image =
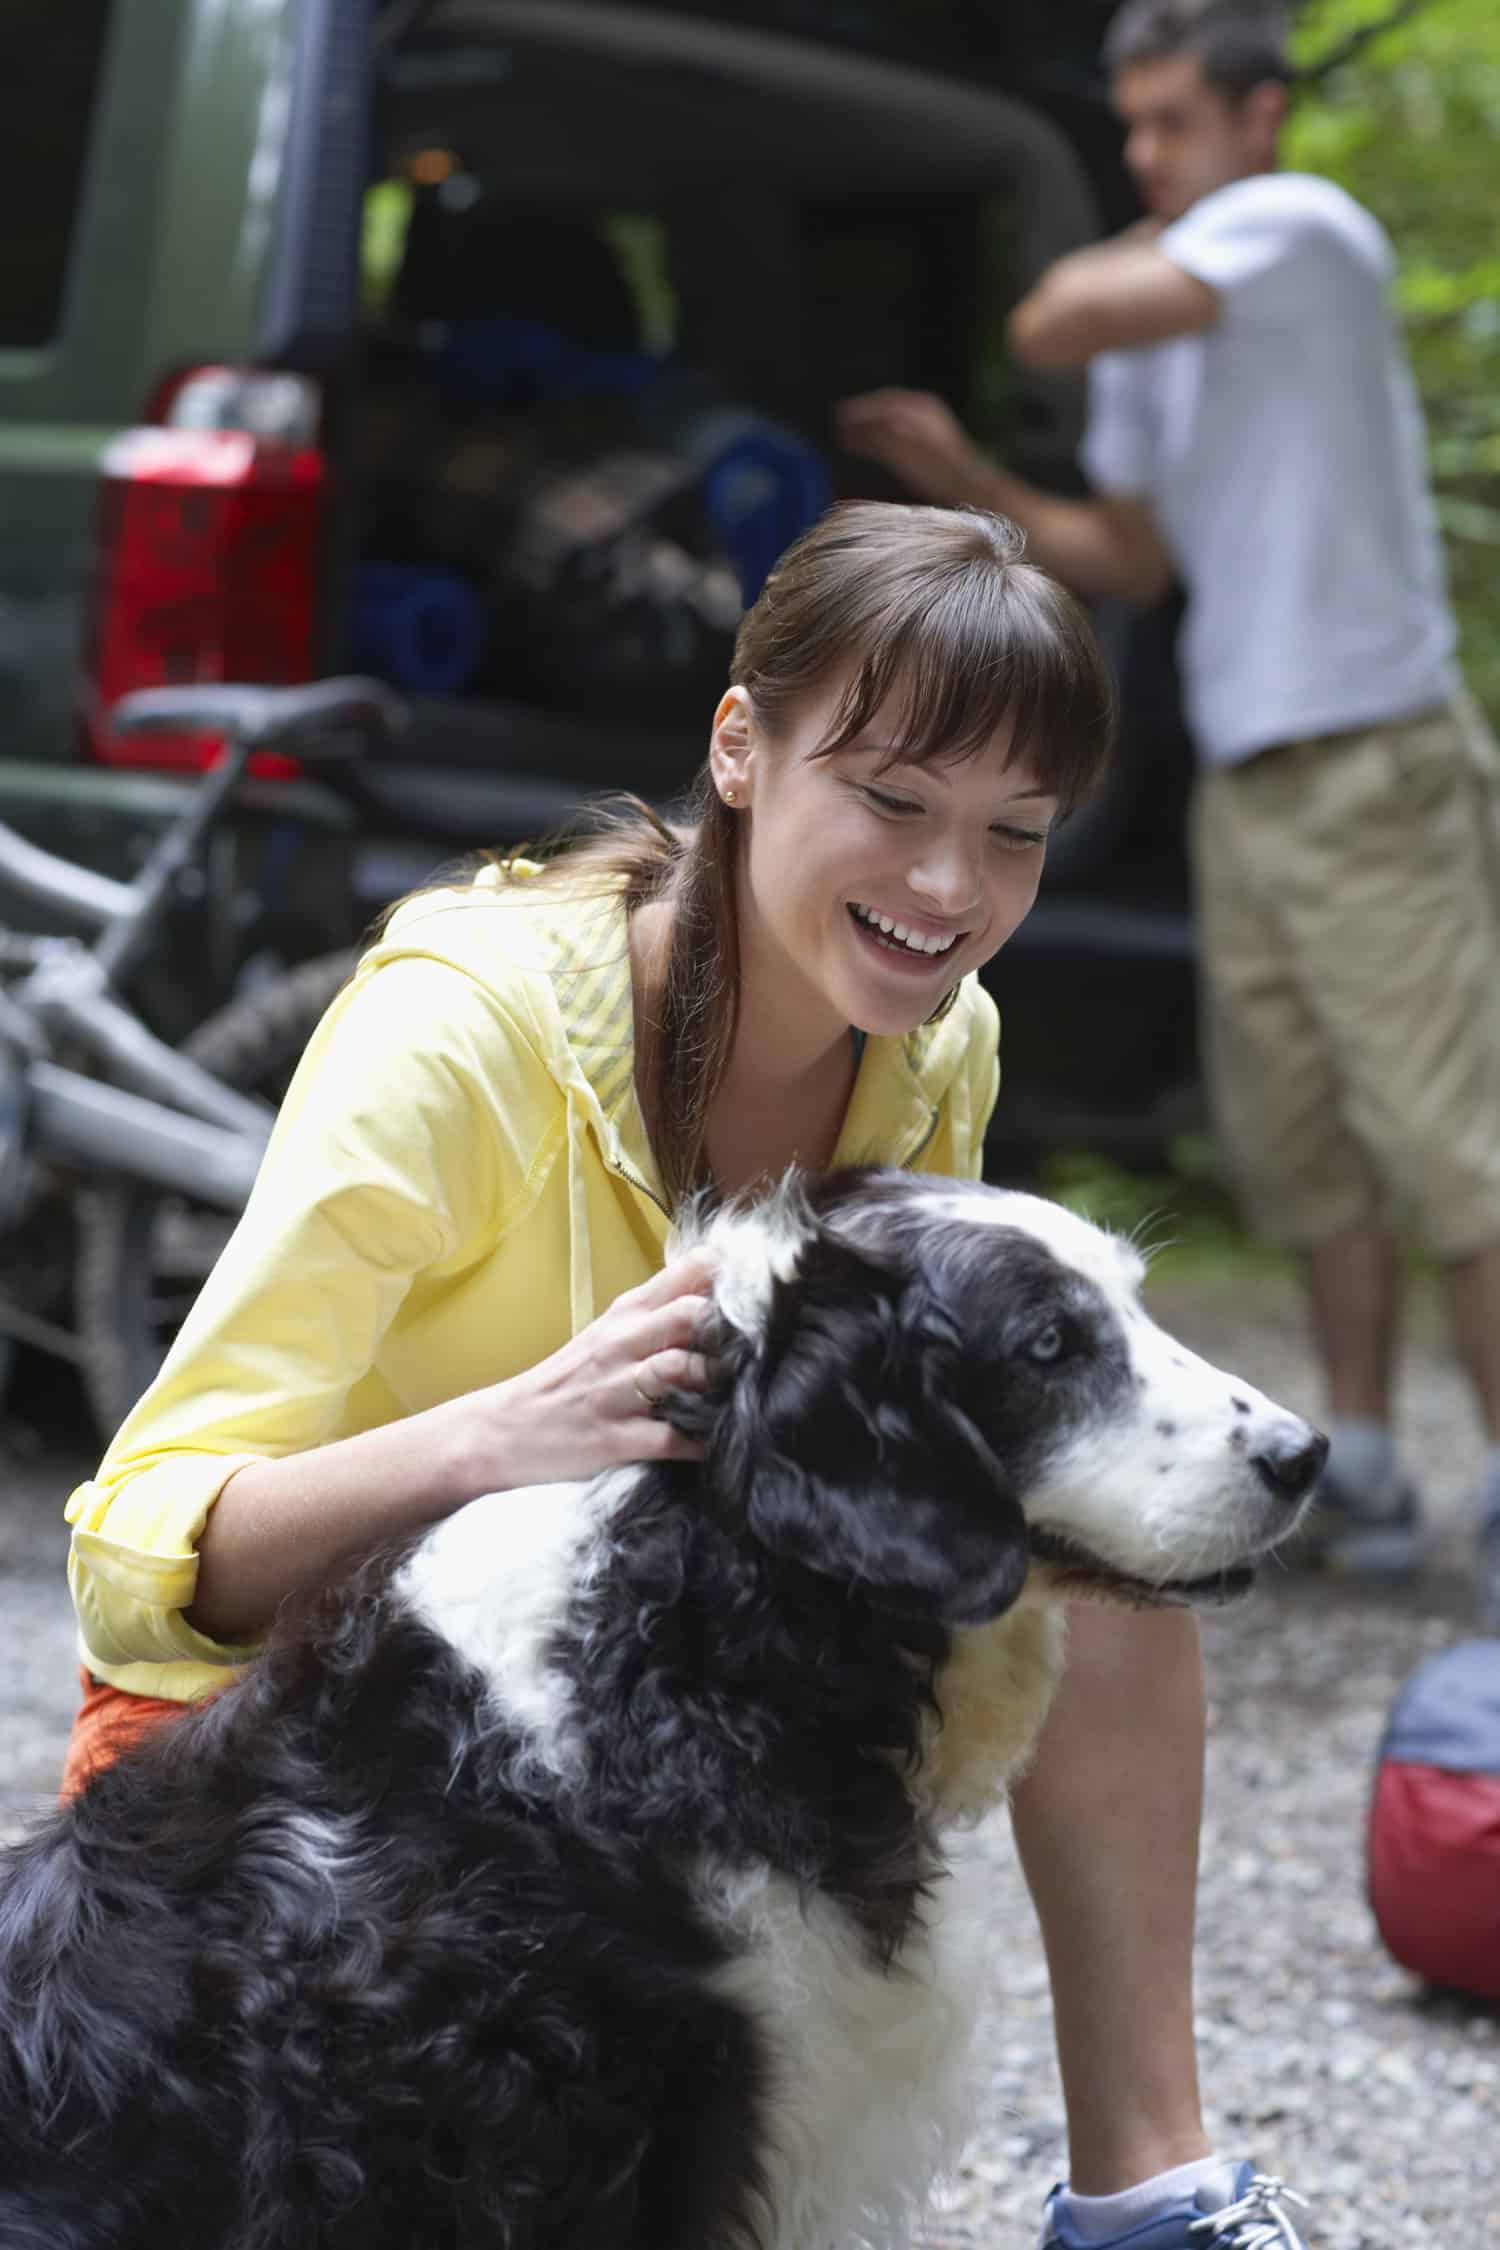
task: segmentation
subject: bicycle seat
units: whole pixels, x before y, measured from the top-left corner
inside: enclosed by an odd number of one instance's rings
[[[287,687],[208,682],[136,691],[122,698],[109,712],[109,725],[115,734],[180,733],[219,733],[250,748],[295,746],[300,756],[314,756],[325,741],[331,753],[347,756],[349,729],[372,729],[383,734],[399,731],[406,722],[406,708],[400,697],[374,678],[343,676]]]

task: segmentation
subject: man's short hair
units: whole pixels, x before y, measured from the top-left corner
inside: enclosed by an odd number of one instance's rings
[[[1286,11],[1274,0],[1127,0],[1109,24],[1101,53],[1110,77],[1124,69],[1181,54],[1197,56],[1207,83],[1232,104],[1238,106],[1255,86],[1270,81],[1289,83],[1295,75],[1287,53]]]

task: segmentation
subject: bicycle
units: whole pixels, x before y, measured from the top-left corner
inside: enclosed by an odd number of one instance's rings
[[[0,923],[0,1242],[14,1253],[0,1262],[0,1386],[16,1343],[27,1343],[75,1362],[100,1431],[108,1437],[146,1386],[248,1197],[281,1095],[311,1031],[354,964],[352,952],[322,956],[279,974],[215,1012],[177,1049],[157,1037],[121,995],[129,973],[145,959],[179,886],[200,869],[204,847],[257,752],[291,749],[310,765],[349,759],[354,736],[396,730],[406,719],[401,700],[377,681],[346,676],[292,688],[213,684],[146,690],[123,699],[110,716],[116,732],[219,733],[226,745],[130,883],[99,874],[42,849],[0,822],[0,888],[90,937],[28,935]],[[52,1241],[60,1208],[73,1220],[70,1323],[55,1318],[55,1253],[25,1257],[27,1242]]]

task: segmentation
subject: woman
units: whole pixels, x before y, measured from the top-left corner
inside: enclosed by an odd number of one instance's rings
[[[671,1210],[695,1186],[737,1191],[786,1167],[871,1159],[975,1175],[998,1082],[996,1013],[974,976],[1033,904],[1051,825],[1098,777],[1112,732],[1112,689],[1084,617],[1064,591],[1024,562],[1012,527],[982,514],[864,504],[836,509],[790,550],[743,622],[689,822],[670,831],[643,813],[541,869],[520,862],[400,907],[315,1035],[281,1114],[252,1202],[157,1380],[68,1508],[87,1687],[67,1773],[74,1786],[132,1730],[210,1689],[252,1651],[277,1607],[380,1538],[427,1524],[481,1493],[682,1452],[685,1443],[651,1412],[665,1384],[702,1382],[695,1335],[707,1274],[694,1256],[664,1266]],[[1226,2202],[1237,2176],[1208,2162],[1194,2079],[1190,1968],[1203,1718],[1196,1636],[1188,1618],[1080,1614],[1070,1674],[1014,1817],[1049,1947],[1076,2189],[1049,2205],[1053,2241],[1097,2221],[1175,2207],[1204,2182]]]

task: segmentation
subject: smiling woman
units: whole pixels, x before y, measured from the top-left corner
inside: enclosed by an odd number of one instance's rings
[[[640,807],[605,838],[555,862],[549,883],[625,886],[638,998],[636,1080],[652,1144],[673,1198],[707,1181],[736,1187],[792,1161],[822,1163],[835,1147],[853,1084],[850,1032],[901,1037],[951,1003],[961,983],[1007,940],[1033,903],[1052,823],[1090,792],[1103,771],[1114,730],[1114,685],[1082,610],[1059,585],[1024,560],[1023,538],[1006,520],[975,511],[865,504],[837,507],[785,554],[738,632],[729,687],[714,716],[709,755],[682,826],[667,828]]]
[[[849,1027],[899,1037],[911,1029],[915,1003],[929,1015],[1008,938],[1033,903],[1059,795],[1014,748],[1016,725],[1002,720],[987,742],[925,761],[899,749],[901,718],[885,703],[852,739],[839,745],[839,712],[849,688],[843,677],[788,716],[777,736],[769,733],[745,687],[732,687],[718,709],[709,769],[743,806],[739,889],[740,1037],[729,1071],[750,1080],[750,1058],[764,1071],[773,1032],[782,1067],[795,1067],[797,1051],[834,1046]]]

